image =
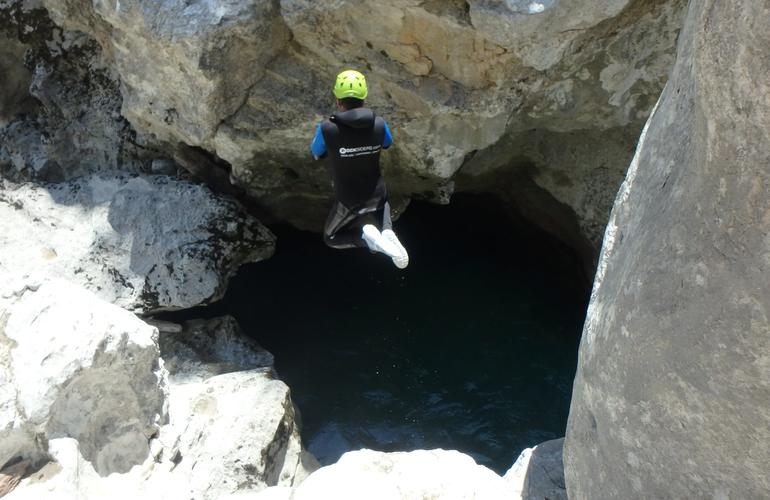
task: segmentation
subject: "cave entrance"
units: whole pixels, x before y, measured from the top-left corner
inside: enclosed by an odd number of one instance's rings
[[[325,247],[320,236],[284,227],[273,228],[279,238],[276,255],[269,261],[244,267],[232,281],[224,301],[204,309],[206,315],[232,314],[249,334],[275,355],[276,370],[292,389],[292,398],[301,411],[303,443],[324,464],[335,462],[344,451],[365,447],[385,451],[431,448],[458,449],[500,473],[509,467],[523,448],[564,435],[576,365],[577,349],[588,295],[578,258],[545,232],[508,219],[491,198],[459,194],[448,207],[414,203],[394,226],[412,258],[406,271],[399,271],[384,257],[363,250],[337,251]]]

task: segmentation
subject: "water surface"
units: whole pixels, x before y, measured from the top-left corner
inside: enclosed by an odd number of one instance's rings
[[[206,315],[233,314],[244,330],[275,355],[277,371],[292,389],[292,396],[301,413],[304,445],[324,464],[335,462],[343,452],[363,447],[385,451],[431,448],[458,449],[500,473],[506,471],[523,448],[564,435],[586,292],[559,246],[535,230],[512,226],[495,206],[462,197],[450,207],[414,205],[395,226],[412,259],[409,268],[400,272],[385,257],[362,250],[339,251],[326,248],[319,235],[273,227],[279,239],[276,255],[269,261],[241,268],[222,302],[203,310]]]

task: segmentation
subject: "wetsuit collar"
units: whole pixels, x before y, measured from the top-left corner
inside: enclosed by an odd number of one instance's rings
[[[331,121],[340,124],[353,128],[373,128],[375,116],[372,110],[368,108],[356,108],[347,111],[337,112],[330,117]]]

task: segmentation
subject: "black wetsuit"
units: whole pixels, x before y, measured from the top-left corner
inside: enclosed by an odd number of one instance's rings
[[[367,247],[361,237],[362,227],[367,224],[372,224],[382,230],[391,228],[390,210],[385,183],[380,171],[379,160],[381,149],[389,147],[392,141],[386,122],[367,108],[359,108],[333,114],[319,125],[311,150],[316,158],[331,157],[331,173],[336,199],[327,219],[324,234],[325,243],[334,248]]]

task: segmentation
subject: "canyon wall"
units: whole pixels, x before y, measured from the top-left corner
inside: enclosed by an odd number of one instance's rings
[[[391,123],[396,143],[382,161],[395,205],[401,211],[412,198],[447,204],[455,191],[487,193],[576,249],[591,272],[604,234],[604,244],[583,339],[564,456],[570,498],[760,498],[770,496],[766,475],[770,386],[767,267],[770,263],[769,153],[770,149],[770,7],[766,1],[691,0],[682,37],[685,0],[604,0],[589,2],[501,0],[396,0],[392,2],[321,0],[120,0],[20,0],[0,2],[0,270],[4,276],[0,305],[0,362],[3,457],[40,473],[25,473],[13,498],[37,498],[54,490],[89,499],[115,493],[211,498],[279,486],[286,495],[318,464],[302,451],[288,388],[274,377],[269,356],[257,346],[243,347],[238,357],[218,346],[238,342],[228,319],[215,324],[211,336],[190,325],[148,326],[129,313],[189,307],[220,298],[238,265],[270,257],[275,237],[254,217],[319,230],[332,194],[325,166],[311,160],[307,147],[316,123],[334,108],[329,85],[338,71],[353,66],[368,74],[371,106]],[[72,332],[86,339],[38,352],[34,341],[53,332]],[[121,415],[109,379],[145,381],[122,391],[138,402]],[[245,447],[228,436],[228,421],[243,429],[260,428],[259,439]],[[224,482],[213,484],[227,455],[238,459]],[[100,408],[92,423],[71,416]],[[241,400],[265,406],[257,412],[242,410]],[[47,369],[30,371],[23,354]],[[104,418],[116,424],[110,433],[100,433]],[[666,85],[678,42],[679,54],[672,78]],[[644,122],[648,126],[631,161]],[[79,383],[93,396],[80,397]],[[35,323],[48,317],[48,330]],[[64,362],[75,371],[56,370]]]
[[[621,181],[642,126],[668,75],[685,0],[604,0],[600,2],[534,2],[401,0],[388,2],[238,0],[222,3],[173,0],[124,0],[118,3],[83,0],[24,0],[0,7],[7,19],[7,60],[18,76],[6,85],[25,99],[19,84],[29,78],[32,101],[46,104],[5,125],[0,168],[31,178],[56,181],[111,167],[137,172],[182,166],[223,189],[254,202],[271,217],[317,231],[321,226],[332,195],[325,167],[311,160],[307,147],[316,123],[334,109],[330,86],[337,71],[352,66],[366,72],[371,89],[369,104],[392,124],[396,144],[383,158],[395,206],[403,207],[410,198],[446,203],[454,190],[490,192],[579,251],[588,268],[593,266],[615,192]],[[30,49],[21,62],[18,57],[24,47]]]
[[[608,228],[583,335],[567,433],[564,462],[568,491],[571,499],[626,498],[770,498],[770,480],[766,470],[770,461],[770,321],[770,287],[767,277],[770,252],[770,3],[760,0],[737,2],[692,0],[681,39],[675,70],[643,135],[627,177],[619,193]]]

